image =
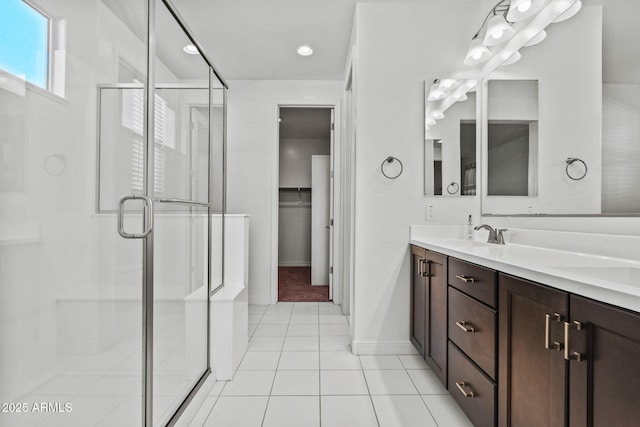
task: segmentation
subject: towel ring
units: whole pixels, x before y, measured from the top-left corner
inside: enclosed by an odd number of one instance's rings
[[[567,158],[566,161],[566,166],[565,171],[567,176],[571,179],[575,181],[581,180],[587,175],[588,169],[586,163],[582,160],[578,158]],[[569,166],[575,162],[581,162],[584,167],[584,172],[581,176],[577,177],[571,175],[569,171]]]
[[[456,182],[452,182],[451,184],[447,185],[447,193],[452,194],[456,194],[460,188],[460,184],[459,184]],[[453,191],[451,191],[451,187],[453,187]]]
[[[386,178],[391,179],[395,179],[399,177],[402,173],[403,171],[403,166],[402,162],[398,159],[392,156],[388,156],[381,164],[381,172]],[[400,170],[394,175],[395,174],[389,174],[385,172],[385,166],[386,164],[390,164],[397,161],[398,162],[400,166]]]

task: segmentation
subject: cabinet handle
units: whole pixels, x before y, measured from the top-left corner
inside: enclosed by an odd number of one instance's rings
[[[459,275],[454,276],[465,283],[475,283],[475,278],[470,276],[466,276],[461,274]]]
[[[418,262],[418,274],[419,276],[423,276],[424,275],[423,270],[424,261],[423,259],[419,259]]]
[[[578,321],[570,322],[564,322],[564,338],[565,342],[564,357],[567,361],[574,361],[581,362],[586,359],[586,355],[578,352],[570,352],[570,340],[569,342],[570,334],[570,329],[574,327],[577,331],[581,331],[585,329],[585,325]]]
[[[432,275],[430,271],[431,261],[427,260],[422,260],[422,261],[424,264],[423,276],[426,277],[432,277]]]
[[[464,381],[460,381],[455,383],[457,387],[460,391],[465,397],[471,397],[471,398],[475,397],[475,395],[473,391],[468,384],[467,385]],[[468,393],[464,388],[464,387],[468,387],[470,391]]]
[[[457,321],[456,324],[459,328],[461,328],[464,332],[469,333],[475,333],[475,330],[471,325],[464,321]]]
[[[555,322],[562,322],[562,316],[556,312],[552,314],[545,314],[545,349],[551,350],[555,350],[560,351],[563,347],[561,343],[555,341],[552,343],[550,342],[551,326],[551,318],[553,317]],[[566,337],[565,340],[566,343]]]

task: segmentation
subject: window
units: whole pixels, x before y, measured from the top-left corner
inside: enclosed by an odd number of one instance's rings
[[[21,77],[34,85],[45,89],[49,89],[50,19],[25,0],[0,0],[0,69]]]

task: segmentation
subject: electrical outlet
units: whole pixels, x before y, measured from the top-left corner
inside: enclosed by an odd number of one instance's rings
[[[434,219],[434,208],[432,205],[428,205],[426,206],[425,215],[425,219],[428,221],[433,221]]]

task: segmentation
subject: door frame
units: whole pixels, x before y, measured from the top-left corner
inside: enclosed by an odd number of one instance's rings
[[[330,181],[330,220],[333,219],[333,225],[330,225],[330,257],[329,262],[330,268],[329,281],[330,295],[332,294],[334,304],[341,304],[341,298],[336,299],[337,295],[341,297],[340,281],[336,274],[331,273],[331,266],[336,273],[336,264],[340,258],[339,237],[339,227],[340,201],[335,190],[339,180],[334,179],[340,173],[334,173],[339,163],[340,131],[341,127],[341,108],[340,102],[334,103],[303,104],[289,103],[276,103],[274,122],[275,130],[275,153],[273,161],[272,190],[271,265],[270,292],[270,304],[278,304],[278,274],[279,240],[279,178],[280,164],[279,160],[280,150],[280,134],[279,117],[281,108],[314,108],[331,109],[333,121],[330,144]]]

